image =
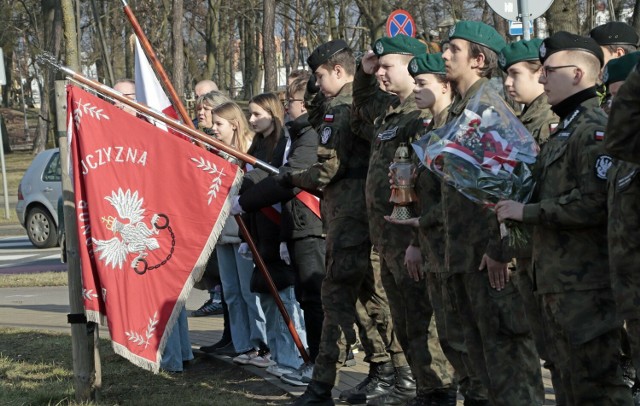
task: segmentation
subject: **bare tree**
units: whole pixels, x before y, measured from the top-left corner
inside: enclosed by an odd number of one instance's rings
[[[277,91],[277,79],[278,73],[276,63],[275,28],[275,0],[263,0],[263,23],[262,28],[263,48],[264,72],[265,82],[264,91],[269,92]]]
[[[549,35],[559,31],[566,31],[576,33],[578,33],[580,28],[579,25],[578,0],[555,0],[545,15],[548,25]]]
[[[173,0],[172,29],[173,59],[173,79],[172,83],[178,95],[184,95],[184,41],[182,32],[183,24],[183,0]]]
[[[55,105],[55,95],[53,91],[54,87],[55,72],[50,69],[43,69],[44,82],[44,86],[41,86],[41,92],[40,115],[38,125],[38,130],[35,137],[32,150],[35,155],[41,152],[46,148],[49,133],[51,129],[50,123],[55,123],[56,110]],[[41,8],[43,25],[44,49],[48,51],[57,58],[59,57],[61,48],[62,30],[62,17],[59,0],[41,0]]]

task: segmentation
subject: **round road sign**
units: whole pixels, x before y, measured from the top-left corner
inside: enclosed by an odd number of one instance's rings
[[[411,15],[407,11],[399,9],[392,12],[389,16],[387,20],[386,27],[386,33],[388,37],[393,37],[399,34],[403,34],[408,36],[415,37],[416,33],[416,28],[415,23]]]

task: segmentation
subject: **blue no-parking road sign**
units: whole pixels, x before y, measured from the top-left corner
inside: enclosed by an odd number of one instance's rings
[[[389,16],[387,20],[386,27],[386,33],[388,37],[393,37],[399,34],[403,34],[408,36],[415,37],[416,33],[416,28],[415,23],[411,15],[407,11],[399,9],[392,12]]]

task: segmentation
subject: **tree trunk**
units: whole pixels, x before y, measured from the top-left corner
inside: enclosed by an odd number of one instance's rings
[[[60,148],[61,166],[63,170],[62,180],[64,204],[64,224],[67,229],[66,238],[68,265],[69,299],[71,314],[80,317],[84,315],[84,306],[82,298],[82,292],[81,271],[78,250],[76,211],[72,187],[68,172],[69,152],[67,148],[67,137],[60,137]],[[100,377],[100,372],[95,370],[96,360],[94,356],[94,334],[97,328],[93,323],[89,324],[76,321],[71,326],[75,397],[77,402],[85,402],[95,399],[95,389],[96,375]],[[64,35],[66,51],[66,65],[75,71],[80,72],[79,53],[76,26],[76,15],[72,0],[61,0],[62,11],[64,24]]]
[[[579,20],[577,0],[555,0],[545,15],[548,25],[548,33],[550,36],[559,31],[566,31],[574,33],[579,33]]]
[[[34,155],[39,153],[45,150],[48,138],[50,127],[49,123],[55,123],[55,95],[53,91],[54,87],[55,72],[51,69],[43,69],[43,80],[44,84],[41,89],[40,116],[38,122],[38,129],[33,144],[33,151]],[[62,22],[61,19],[61,11],[59,7],[59,2],[55,0],[41,0],[41,9],[42,13],[44,45],[46,51],[54,55],[57,59],[60,53],[61,35]],[[51,115],[53,115],[54,120],[49,120]]]
[[[206,49],[206,68],[205,79],[212,79],[217,65],[216,50],[217,36],[219,20],[219,3],[215,0],[208,0],[208,5],[206,23],[205,39]]]
[[[173,65],[173,85],[176,92],[179,97],[184,98],[184,41],[182,32],[183,22],[183,0],[173,0],[172,31]]]
[[[634,7],[632,25],[636,32],[640,32],[640,0],[636,0]]]
[[[273,92],[277,91],[278,79],[275,38],[275,0],[264,0],[263,5],[263,21],[262,28],[263,38],[263,49],[264,71],[265,76],[264,89],[265,92]]]

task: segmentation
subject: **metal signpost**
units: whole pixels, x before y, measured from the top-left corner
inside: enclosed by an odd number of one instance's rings
[[[530,39],[530,30],[532,26],[532,20],[533,20],[539,17],[547,11],[553,2],[553,0],[538,0],[531,2],[528,0],[486,0],[495,13],[508,20],[521,21],[523,26],[523,37],[526,41]]]
[[[387,20],[386,27],[386,33],[388,37],[393,37],[399,34],[403,34],[412,37],[416,37],[416,26],[414,21],[411,15],[407,11],[399,9],[392,12],[389,16]]]

